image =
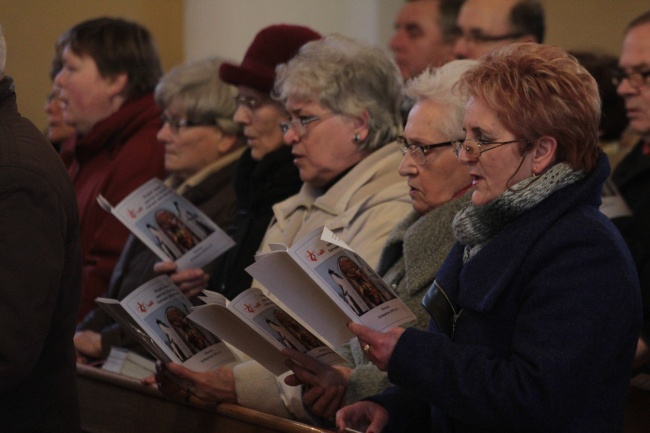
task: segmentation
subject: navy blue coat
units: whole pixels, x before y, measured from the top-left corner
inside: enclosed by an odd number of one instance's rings
[[[457,309],[462,308],[452,340],[438,329],[432,320],[428,332],[409,328],[401,335],[389,364],[389,380],[398,386],[373,399],[387,407],[391,416],[388,431],[440,431],[430,423],[441,420],[454,432],[522,431],[531,432],[612,432],[621,430],[632,362],[641,322],[639,285],[633,261],[625,244],[613,224],[598,210],[602,185],[609,172],[608,162],[602,153],[595,172],[583,180],[559,190],[507,226],[463,266],[462,259],[464,246],[457,243],[436,275],[436,282],[447,291]]]

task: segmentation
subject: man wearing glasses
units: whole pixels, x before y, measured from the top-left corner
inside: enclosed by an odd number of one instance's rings
[[[619,68],[612,73],[612,81],[617,87],[617,92],[624,100],[630,129],[642,138],[617,167],[612,177],[620,192],[632,211],[632,216],[615,219],[614,222],[621,232],[632,253],[639,274],[644,311],[644,321],[635,358],[635,367],[650,367],[650,233],[648,223],[650,219],[650,10],[635,19],[628,25],[619,62]]]
[[[477,59],[493,49],[515,42],[543,42],[545,30],[545,20],[544,11],[539,0],[466,0],[461,8],[456,24],[455,34],[456,40],[453,50],[454,56],[458,59]]]

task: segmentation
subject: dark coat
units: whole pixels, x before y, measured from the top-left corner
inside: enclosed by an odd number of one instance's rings
[[[631,217],[614,218],[613,223],[618,227],[630,250],[635,262],[639,277],[644,308],[644,324],[642,330],[642,337],[650,345],[650,155],[646,155],[642,152],[643,142],[639,142],[617,167],[612,177],[620,192],[633,213]]]
[[[297,193],[302,185],[298,171],[294,164],[290,147],[284,146],[279,149],[266,155],[258,162],[251,158],[249,149],[245,151],[240,159],[235,175],[234,183],[239,207],[238,214],[231,232],[236,245],[217,260],[210,281],[210,290],[219,292],[230,300],[251,286],[252,278],[244,269],[254,262],[254,257],[259,248],[273,215],[272,206],[277,203]]]
[[[33,124],[18,114],[12,80],[6,76],[0,84],[0,431],[15,432],[80,432],[80,425],[73,337],[81,290],[81,264],[78,211],[73,189],[63,164],[53,147]]]
[[[200,183],[186,190],[182,195],[200,209],[220,227],[225,228],[231,226],[236,215],[236,201],[235,192],[231,181],[233,176],[235,163],[232,163],[209,175]],[[148,281],[156,276],[153,270],[153,265],[161,259],[133,235],[130,235],[114,270],[107,296],[114,299],[122,300],[141,285]],[[148,355],[146,351],[134,340],[106,313],[100,308],[96,306],[83,320],[78,326],[78,330],[89,330],[100,332],[102,336],[102,357],[106,357],[113,346],[124,347]],[[211,263],[204,268],[209,272],[212,267]]]
[[[447,291],[457,310],[463,309],[457,321],[453,341],[430,321],[429,332],[407,329],[399,340],[389,364],[389,380],[402,388],[394,388],[376,399],[389,408],[392,419],[389,431],[436,431],[428,423],[442,414],[455,432],[519,431],[524,432],[620,432],[641,318],[638,281],[631,256],[617,230],[598,209],[602,185],[609,172],[607,159],[601,154],[596,171],[585,179],[559,190],[509,224],[463,266],[462,259],[464,246],[457,243],[436,275],[436,282]]]

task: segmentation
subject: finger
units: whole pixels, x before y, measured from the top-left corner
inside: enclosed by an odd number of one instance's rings
[[[153,269],[156,274],[167,274],[176,271],[177,266],[175,262],[166,261],[162,261],[154,264],[154,268]]]
[[[303,404],[304,404],[311,409],[313,409],[313,406],[318,399],[325,393],[325,389],[321,387],[312,387],[304,392],[302,396]]]
[[[294,374],[292,374],[284,378],[285,385],[286,384],[290,386],[298,386],[303,384],[303,382]]]
[[[318,385],[318,376],[309,370],[304,368],[298,364],[291,360],[286,360],[285,363],[293,372],[296,377],[303,383],[311,385]]]
[[[362,346],[367,343],[371,345],[379,343],[383,334],[379,332],[365,326],[351,322],[348,325],[349,330],[358,336],[359,342],[363,342]]]
[[[344,388],[341,386],[327,387],[315,403],[314,401],[313,408],[314,412],[326,419],[331,420],[333,419],[336,412],[340,407],[344,394]]]

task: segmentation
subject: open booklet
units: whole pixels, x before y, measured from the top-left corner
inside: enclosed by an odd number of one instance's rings
[[[187,318],[193,307],[189,301],[166,275],[155,278],[142,285],[121,301],[108,298],[97,298],[96,302],[103,309],[150,352],[154,357],[164,362],[174,361],[196,371],[207,371],[238,360],[223,341],[207,330],[202,328]]]
[[[199,268],[209,263],[234,245],[234,241],[209,218],[194,205],[167,186],[160,180],[154,178],[139,187],[114,207],[102,196],[98,195],[97,200],[101,207],[114,215],[161,259],[175,261],[179,270],[190,268]]]
[[[284,362],[286,358],[280,351],[286,347],[294,349],[311,356],[323,363],[330,365],[345,363],[345,359],[329,347],[321,340],[305,328],[287,312],[274,303],[258,289],[251,287],[229,302],[220,294],[207,291],[200,297],[207,305],[196,306],[188,318],[200,326],[210,331],[255,360],[275,375],[281,375],[289,370]]]
[[[277,244],[269,245],[271,252],[258,255],[255,263],[246,268],[247,272],[263,285],[283,305],[293,312],[307,327],[334,347],[344,344],[355,336],[347,329],[347,323],[352,321],[382,332],[386,332],[396,326],[415,320],[415,316],[394,292],[369,265],[326,227],[321,226],[300,239],[290,248]]]

